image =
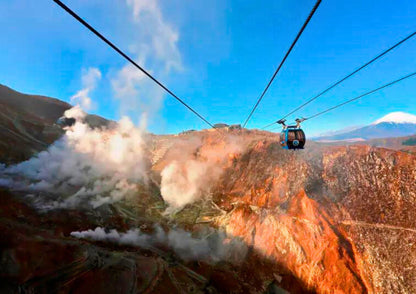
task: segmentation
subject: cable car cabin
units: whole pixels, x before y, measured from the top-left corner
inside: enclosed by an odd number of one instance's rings
[[[278,123],[282,124],[283,128],[280,134],[280,143],[283,149],[290,149],[294,150],[299,149],[304,149],[304,148],[306,141],[306,137],[304,131],[300,128],[300,124],[301,120],[296,120],[298,125],[294,126],[287,126],[284,124],[284,120],[282,121],[278,121]]]
[[[280,135],[280,143],[283,149],[304,149],[304,147],[306,140],[303,130],[295,127],[289,126],[289,127],[283,130],[282,131]]]

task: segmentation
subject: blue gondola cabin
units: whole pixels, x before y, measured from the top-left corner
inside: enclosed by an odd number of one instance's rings
[[[283,149],[290,149],[294,150],[299,149],[304,149],[304,148],[306,141],[306,137],[304,131],[301,129],[300,124],[301,120],[298,119],[296,120],[297,124],[296,126],[286,126],[284,122],[286,121],[280,119],[277,123],[282,124],[283,128],[280,134],[280,145],[281,145]]]

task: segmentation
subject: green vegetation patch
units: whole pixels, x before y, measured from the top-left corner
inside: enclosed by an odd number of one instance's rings
[[[402,142],[402,144],[408,146],[412,146],[416,145],[416,137],[411,137],[413,138],[410,138]]]

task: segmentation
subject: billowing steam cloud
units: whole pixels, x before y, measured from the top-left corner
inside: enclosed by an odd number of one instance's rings
[[[167,166],[161,173],[162,178],[161,183],[161,193],[164,200],[172,207],[179,208],[184,206],[189,203],[191,203],[198,199],[202,196],[204,184],[210,176],[208,173],[211,172],[212,167],[206,162],[199,162],[199,161],[191,159],[181,163],[177,161],[174,161]]]
[[[247,247],[244,242],[239,239],[227,237],[225,233],[212,230],[206,237],[195,238],[188,232],[181,229],[172,229],[166,233],[161,227],[156,226],[154,234],[146,234],[137,229],[130,230],[125,233],[120,233],[115,230],[107,231],[99,226],[94,230],[90,230],[78,232],[72,232],[71,236],[78,238],[116,243],[123,245],[136,246],[144,248],[150,248],[160,246],[167,246],[171,249],[181,258],[185,260],[202,260],[213,263],[224,260],[234,263],[238,263],[243,260],[247,252]]]
[[[8,186],[13,189],[31,191],[35,194],[46,194],[53,200],[50,204],[51,208],[58,207],[73,207],[86,203],[96,207],[106,203],[111,203],[119,200],[135,190],[138,183],[142,183],[146,181],[148,167],[144,155],[144,143],[142,130],[136,128],[128,118],[123,118],[116,124],[110,128],[92,129],[83,121],[85,114],[79,107],[75,107],[65,112],[66,117],[76,118],[76,122],[72,127],[67,127],[65,135],[46,150],[29,160],[2,170],[0,184]]]
[[[217,142],[203,142],[195,138],[192,140],[185,141],[176,146],[177,152],[173,152],[170,156],[174,159],[161,171],[161,194],[164,200],[174,209],[178,209],[203,197],[209,195],[210,189],[214,183],[218,180],[228,159],[234,154],[242,151],[242,144],[235,138],[229,136]]]
[[[46,209],[60,208],[73,208],[83,206],[87,204],[95,208],[107,203],[113,203],[121,200],[130,195],[134,195],[138,188],[146,184],[148,174],[150,170],[150,159],[145,152],[144,131],[135,127],[129,119],[125,117],[112,126],[104,128],[92,128],[84,122],[85,113],[77,106],[66,111],[65,116],[69,118],[75,118],[76,122],[73,126],[67,127],[65,135],[47,149],[29,160],[13,166],[8,167],[0,166],[0,186],[6,186],[12,189],[24,191],[33,195],[40,195],[44,197],[34,197],[39,207]],[[161,182],[160,191],[164,200],[169,206],[167,213],[181,209],[186,205],[209,197],[211,188],[217,181],[229,163],[230,156],[242,152],[242,145],[237,139],[230,136],[223,138],[208,137],[204,139],[197,136],[193,136],[186,139],[180,140],[170,149],[166,159],[167,164],[161,172]]]

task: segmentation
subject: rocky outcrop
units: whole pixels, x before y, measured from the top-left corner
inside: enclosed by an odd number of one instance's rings
[[[323,179],[332,193],[340,195],[338,205],[345,211],[345,216],[341,223],[356,246],[364,261],[365,273],[372,282],[376,293],[414,293],[416,289],[416,254],[416,221],[415,217],[416,205],[416,157],[407,153],[377,148],[352,146],[354,147],[341,147],[324,153],[324,168]]]
[[[218,220],[218,226],[224,226],[230,234],[242,237],[257,252],[283,265],[309,289],[321,293],[333,293],[337,291],[349,293],[412,293],[416,291],[414,269],[416,262],[414,251],[416,232],[415,218],[416,164],[415,156],[400,152],[366,146],[334,147],[317,148],[301,153],[280,151],[275,142],[266,140],[257,143],[253,148],[235,160],[235,164],[227,170],[216,191],[215,201],[222,208],[228,211],[227,215]]]

